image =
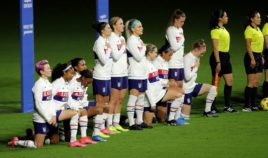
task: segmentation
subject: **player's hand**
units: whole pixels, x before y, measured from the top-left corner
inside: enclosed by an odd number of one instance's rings
[[[125,45],[125,41],[122,37],[121,42],[121,46]]]
[[[50,125],[55,126],[57,123],[56,116],[52,116],[51,120],[48,122]]]
[[[255,68],[256,64],[256,63],[255,59],[251,59],[250,67],[253,68]]]

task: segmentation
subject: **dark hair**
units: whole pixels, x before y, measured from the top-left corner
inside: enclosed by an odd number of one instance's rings
[[[76,58],[75,58],[71,60],[71,64],[75,71],[77,71],[75,68],[75,66],[79,66],[78,65],[81,60],[85,60],[82,58],[78,58],[80,57]]]
[[[251,10],[248,15],[247,15],[245,19],[244,28],[247,29],[245,28],[249,25],[251,25],[252,21],[251,22],[251,18],[254,18],[256,15],[257,14],[260,12],[256,10]]]
[[[91,71],[87,69],[84,70],[80,72],[81,76],[82,77],[83,77],[87,78],[92,79],[93,77],[92,71]]]
[[[62,77],[65,71],[69,70],[68,66],[69,67],[71,68],[71,63],[69,62],[70,63],[65,63],[63,64],[59,63],[53,68],[51,80],[52,80],[52,82],[61,77]]]
[[[92,25],[92,28],[96,30],[96,32],[97,32],[101,35],[102,34],[101,31],[104,30],[104,29],[108,23],[106,22],[96,22],[96,23]]]
[[[203,47],[207,46],[206,45],[204,39],[200,39],[196,41],[195,41],[193,45],[193,49]]]
[[[169,43],[166,43],[159,49],[158,54],[161,54],[169,52],[171,49],[171,47]]]
[[[214,29],[218,27],[219,19],[220,17],[221,19],[224,15],[224,14],[226,11],[222,9],[216,9],[218,10],[214,10],[212,13],[210,18],[209,29]]]
[[[265,12],[265,22],[268,22],[268,8]]]
[[[175,19],[178,19],[182,17],[186,17],[186,15],[182,10],[178,9],[174,10],[174,11],[171,16],[170,19],[169,25],[172,26],[174,23]]]

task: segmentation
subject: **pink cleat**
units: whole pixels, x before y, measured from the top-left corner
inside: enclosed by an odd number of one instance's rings
[[[87,146],[83,144],[78,141],[72,141],[74,142],[70,142],[68,145],[71,147],[83,147]]]
[[[18,137],[13,137],[11,141],[9,141],[7,145],[11,147],[15,147],[16,146],[16,142],[19,140]]]
[[[98,143],[94,141],[93,140],[86,136],[87,137],[84,137],[80,138],[79,142],[83,144],[94,144]]]
[[[106,128],[104,129],[101,130],[101,131],[103,134],[110,135],[113,133]]]

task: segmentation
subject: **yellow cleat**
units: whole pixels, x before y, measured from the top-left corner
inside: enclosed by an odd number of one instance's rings
[[[115,127],[112,126],[107,129],[113,133],[113,134],[117,134],[122,133],[120,131],[115,128]]]
[[[113,127],[118,131],[122,132],[126,132],[130,130],[129,129],[125,129],[121,126],[118,124]]]
[[[99,134],[100,137],[105,138],[110,138],[110,136],[105,134],[101,132]]]

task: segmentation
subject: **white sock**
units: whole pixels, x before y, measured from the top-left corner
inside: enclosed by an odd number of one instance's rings
[[[94,124],[95,122],[94,127],[93,136],[99,135],[101,128],[101,127],[103,123],[103,115],[102,114],[100,115],[96,115],[94,119]]]
[[[127,113],[129,122],[129,126],[131,126],[135,124],[134,119],[135,106],[137,99],[137,97],[133,95],[129,95],[129,98],[127,106]]]
[[[113,125],[118,125],[120,122],[120,115],[122,114],[119,113],[117,113],[113,115]]]
[[[180,99],[179,97],[180,101],[180,102],[177,110],[175,116],[175,120],[177,120],[181,115],[181,110],[183,106],[184,97],[183,95]]]
[[[216,87],[214,86],[212,86],[209,91],[207,96],[206,101],[205,112],[207,112],[211,111],[211,107],[213,102],[215,98],[217,93],[216,92]]]
[[[72,117],[70,121],[70,125],[71,135],[70,142],[76,141],[78,139],[76,139],[78,127],[78,120],[79,118],[78,113]]]
[[[33,141],[31,140],[19,140],[15,142],[15,145],[18,146],[30,148],[36,148],[36,147]]]
[[[113,119],[114,115],[112,114],[107,114],[107,128],[111,127],[113,124]]]
[[[136,106],[135,105],[135,110],[137,117],[136,122],[138,125],[143,123],[143,116],[144,106],[145,94],[140,94],[137,99]]]
[[[107,122],[108,117],[108,113],[104,113],[102,114],[103,116],[103,122],[101,126],[101,129],[105,129],[106,128],[105,125],[106,120]]]
[[[170,109],[168,120],[168,121],[175,120],[175,117],[176,113],[178,110],[181,103],[181,99],[179,98],[175,99],[171,104]]]
[[[184,118],[186,120],[190,120],[190,115],[188,115],[181,113],[181,114]]]
[[[88,119],[86,114],[85,116],[81,116],[79,120],[79,122],[81,133],[81,137],[86,137],[87,135],[87,131]]]

